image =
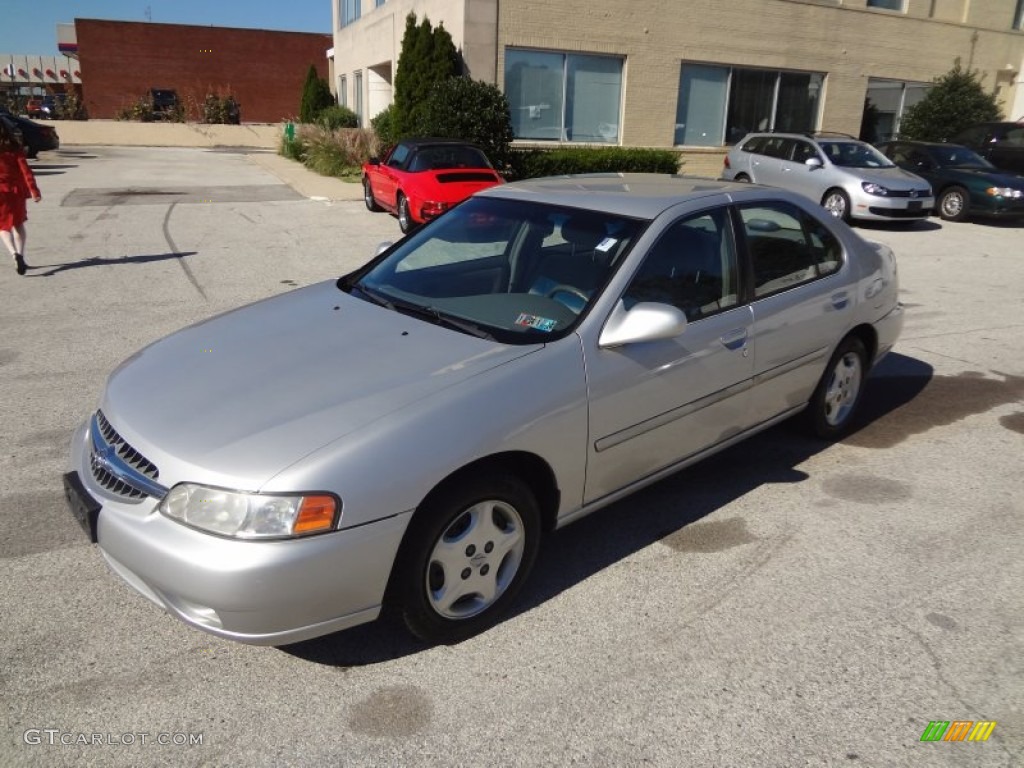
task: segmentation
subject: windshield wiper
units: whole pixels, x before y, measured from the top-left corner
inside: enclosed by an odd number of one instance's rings
[[[378,292],[372,289],[366,287],[360,283],[356,282],[351,285],[349,289],[355,289],[374,303],[391,310],[396,310],[395,304]]]
[[[494,340],[493,335],[471,321],[459,319],[445,313],[435,307],[402,303],[395,308],[399,311],[404,311],[431,320],[436,324],[445,326],[483,339]]]

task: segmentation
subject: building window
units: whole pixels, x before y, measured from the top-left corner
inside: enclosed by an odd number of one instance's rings
[[[359,126],[363,126],[363,80],[362,71],[357,71],[354,76],[353,110],[357,116]]]
[[[816,130],[824,75],[819,73],[807,73],[683,64],[681,69],[674,141],[676,145],[720,146],[724,143],[734,144],[751,131],[770,130],[795,132]]]
[[[867,0],[867,7],[872,8],[877,8],[900,12],[904,12],[904,0]]]
[[[923,83],[895,81],[871,78],[868,84],[859,138],[870,143],[874,143],[893,139],[897,137],[903,115],[907,109],[923,99],[932,85]]]
[[[380,7],[384,5],[385,5],[386,1],[387,0],[375,0],[375,7]]]
[[[1024,0],[1017,0],[1012,29],[1024,31]]]
[[[361,14],[361,0],[339,0],[340,6],[340,26],[344,27],[359,19]]]
[[[341,106],[348,106],[347,77],[343,75],[339,77],[338,88],[338,101]]]
[[[505,90],[511,109],[514,136],[518,139],[609,143],[619,142],[623,60],[619,57],[511,49],[507,49],[505,60]]]

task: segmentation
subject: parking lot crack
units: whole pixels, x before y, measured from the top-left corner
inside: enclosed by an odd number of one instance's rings
[[[178,248],[170,234],[169,225],[169,221],[172,213],[178,202],[175,202],[170,204],[165,215],[162,227],[165,239],[173,254],[175,254],[177,263],[180,265],[188,280],[203,298],[208,301],[208,297],[191,270],[189,266],[182,256],[182,251]]]

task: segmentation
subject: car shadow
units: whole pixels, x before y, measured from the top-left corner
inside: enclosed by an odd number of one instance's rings
[[[88,151],[80,150],[58,150],[56,154],[62,157],[71,157],[75,159],[95,159],[99,156]]]
[[[782,483],[797,485],[811,478],[799,466],[832,444],[806,435],[792,419],[747,440],[546,536],[532,574],[506,619],[524,614],[599,572],[654,543],[669,537],[676,539],[681,530],[761,486]],[[385,662],[424,650],[429,646],[413,638],[397,618],[386,613],[377,622],[278,649],[307,661],[330,666],[351,667]],[[895,418],[898,411],[920,396],[934,376],[933,368],[922,361],[892,353],[879,364],[867,382],[856,423],[845,441],[862,442],[875,424]],[[899,430],[899,424],[886,426],[887,431]],[[722,549],[736,544],[719,541]],[[726,526],[720,533],[730,536]]]
[[[96,266],[117,266],[125,264],[139,264],[176,259],[181,259],[199,253],[192,251],[157,254],[130,256],[115,258],[92,257],[76,261],[57,264],[37,265],[29,265],[25,277],[49,277],[64,271]]]
[[[942,224],[936,221],[926,219],[912,222],[900,221],[877,221],[871,220],[867,221],[857,220],[853,223],[855,229],[883,231],[933,231],[942,229]]]

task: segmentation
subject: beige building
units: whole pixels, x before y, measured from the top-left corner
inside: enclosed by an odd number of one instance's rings
[[[462,53],[470,77],[496,83],[509,98],[516,140],[526,143],[589,143],[681,148],[698,165],[701,152],[716,156],[751,129],[826,130],[866,134],[877,141],[896,132],[902,111],[923,96],[931,80],[949,70],[956,60],[982,74],[985,86],[996,92],[1008,119],[1024,119],[1024,0],[560,0],[334,0],[333,84],[340,102],[357,111],[363,124],[391,103],[393,78],[408,12],[443,24]]]

